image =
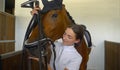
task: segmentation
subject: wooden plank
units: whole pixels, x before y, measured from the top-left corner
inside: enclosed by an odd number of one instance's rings
[[[120,43],[117,43],[109,41],[105,41],[105,70],[120,70],[120,51],[119,53],[120,47]]]
[[[2,42],[1,44],[1,41],[8,40],[15,40],[15,16],[12,15],[4,12],[0,12],[0,54],[1,54],[13,51],[15,50],[15,42]]]
[[[10,42],[8,43],[0,43],[0,54],[7,53],[13,51],[14,51],[15,47],[14,48],[15,44],[14,42]]]
[[[15,18],[11,16],[7,16],[6,19],[6,23],[8,23],[4,26],[6,26],[6,31],[7,39],[10,40],[14,40],[15,38]]]

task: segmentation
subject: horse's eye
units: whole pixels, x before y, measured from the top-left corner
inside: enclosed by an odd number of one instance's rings
[[[52,15],[52,18],[57,18],[58,14],[57,15],[56,13]]]

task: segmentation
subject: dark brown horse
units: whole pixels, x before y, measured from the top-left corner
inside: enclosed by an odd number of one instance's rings
[[[67,26],[72,25],[76,24],[75,23],[74,21],[70,15],[65,8],[64,4],[62,8],[62,9],[55,10],[51,10],[48,12],[40,15],[43,17],[41,18],[40,19],[43,26],[43,30],[46,36],[46,37],[50,38],[53,42],[54,41],[57,39],[61,38],[64,32],[67,27]],[[87,63],[89,59],[89,54],[91,50],[90,46],[89,48],[87,44],[86,45],[85,37],[82,41],[80,46],[76,47],[76,49],[82,57],[82,62],[80,66],[80,69],[78,70],[86,70]],[[39,36],[39,27],[37,24],[36,27],[33,29],[32,30],[29,37],[28,42],[31,43],[37,40],[38,40]]]

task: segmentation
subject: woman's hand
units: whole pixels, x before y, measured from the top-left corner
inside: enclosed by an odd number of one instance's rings
[[[32,11],[30,11],[31,15],[38,14],[38,11],[42,10],[41,9],[41,8],[37,6],[36,5]]]
[[[69,70],[66,68],[64,68],[64,70]]]
[[[48,70],[52,70],[49,64],[48,65]]]
[[[34,60],[39,61],[39,58],[33,57],[27,57],[30,59]]]
[[[36,61],[39,61],[39,58],[33,57],[30,57],[28,58]],[[49,64],[48,65],[48,70],[52,70]]]

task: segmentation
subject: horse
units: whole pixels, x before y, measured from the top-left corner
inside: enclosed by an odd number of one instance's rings
[[[68,11],[66,9],[64,4],[62,7],[62,9],[49,10],[49,11],[40,15],[41,16],[43,17],[41,18],[39,18],[42,24],[43,28],[42,28],[44,33],[46,37],[51,39],[53,42],[58,39],[61,38],[66,28],[70,25],[74,25],[76,24],[72,17],[70,15]],[[85,36],[81,42],[81,45],[77,47],[76,48],[76,49],[82,57],[82,64],[81,62],[79,70],[86,70],[87,66],[87,63],[89,59],[89,55],[91,51],[91,47],[89,47],[88,48],[88,44],[86,42]],[[39,38],[39,34],[43,34],[41,33],[39,33],[39,26],[37,23],[32,30],[30,32],[29,39],[28,37],[27,43],[31,43],[37,41]],[[89,39],[90,41],[91,43],[91,38]],[[90,35],[89,33],[88,35]],[[89,45],[91,46],[91,44]]]

